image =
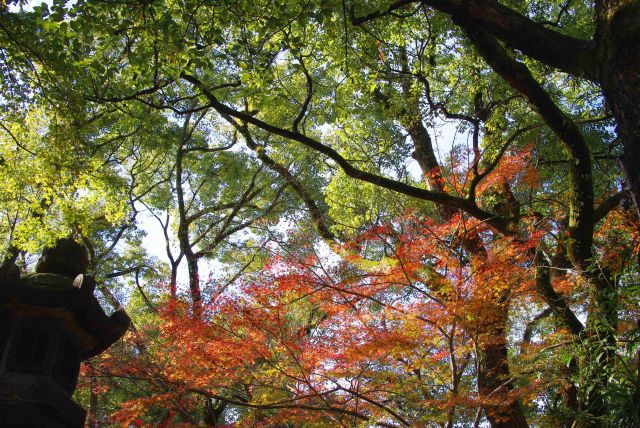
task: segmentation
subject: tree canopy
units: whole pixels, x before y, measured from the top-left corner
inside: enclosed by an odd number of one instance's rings
[[[640,2],[636,0],[557,1],[421,0],[89,1],[54,1],[37,5],[12,0],[0,7],[0,198],[0,231],[5,252],[27,270],[42,247],[63,236],[73,236],[87,246],[105,304],[127,307],[134,325],[124,341],[86,364],[76,397],[88,407],[90,426],[493,426],[640,426],[639,276],[640,272]],[[148,252],[143,242],[162,242],[162,259]],[[148,236],[152,223],[162,236]]]

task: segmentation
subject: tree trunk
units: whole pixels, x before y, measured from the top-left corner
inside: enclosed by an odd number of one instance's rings
[[[190,113],[185,120],[183,126],[183,135],[176,152],[176,176],[175,180],[178,208],[178,229],[177,234],[180,249],[186,260],[188,269],[190,293],[192,302],[192,310],[195,317],[200,316],[202,307],[201,302],[200,283],[198,267],[198,257],[195,256],[190,240],[189,231],[189,222],[187,218],[187,211],[184,194],[183,183],[183,162],[185,154],[184,145],[189,137],[188,129],[191,117]]]
[[[90,369],[90,394],[89,407],[87,415],[87,419],[85,425],[86,428],[95,428],[98,426],[97,419],[97,407],[98,403],[97,380],[93,369]]]
[[[202,308],[198,263],[197,257],[191,255],[186,257],[187,265],[188,269],[189,281],[190,292],[192,303],[192,309],[195,316],[199,316],[201,312]]]
[[[170,299],[174,301],[177,297],[177,273],[178,265],[174,263],[171,267],[170,282]]]
[[[596,19],[599,29],[597,33],[599,37],[598,59],[601,66],[600,75],[604,95],[612,110],[617,123],[616,131],[623,145],[623,157],[621,161],[626,180],[626,185],[638,215],[640,216],[640,104],[638,100],[640,96],[640,0],[603,0],[596,4]]]
[[[597,427],[602,426],[603,421],[610,413],[606,397],[609,381],[609,376],[614,372],[616,341],[615,333],[617,329],[617,296],[615,292],[615,282],[612,276],[604,268],[596,272],[588,272],[588,278],[592,295],[592,301],[587,321],[586,336],[583,343],[583,355],[580,368],[582,381],[586,387],[582,392],[579,404],[583,414],[589,415],[577,421],[576,427]]]
[[[518,400],[508,396],[512,389],[510,372],[508,365],[506,336],[505,331],[506,313],[497,315],[501,318],[483,327],[481,334],[482,339],[478,342],[477,361],[477,376],[480,398],[485,401],[483,407],[492,428],[527,428],[528,424]],[[506,308],[496,307],[493,317],[498,312],[505,312]]]

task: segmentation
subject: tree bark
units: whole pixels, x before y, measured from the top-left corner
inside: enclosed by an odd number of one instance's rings
[[[98,395],[97,389],[98,385],[94,370],[91,367],[90,372],[90,394],[89,407],[87,415],[87,419],[85,425],[86,428],[97,428],[98,424],[97,417]]]
[[[187,265],[188,271],[190,292],[192,303],[192,308],[194,315],[198,316],[201,312],[202,308],[202,300],[201,296],[200,283],[198,263],[198,259],[192,255],[185,254]]]
[[[640,101],[640,32],[640,0],[612,0],[604,1],[597,2],[596,19],[599,28],[597,32],[599,36],[598,51],[600,70],[600,80],[604,95],[612,110],[617,123],[616,132],[622,143],[623,155],[621,162],[626,181],[626,187],[629,192],[637,214],[640,218]]]
[[[178,265],[176,264],[172,264],[171,266],[170,283],[170,299],[174,301],[177,297],[177,273]]]
[[[508,396],[512,389],[508,360],[505,325],[506,319],[504,308],[497,308],[492,314],[501,318],[482,327],[481,335],[485,340],[479,339],[477,357],[477,376],[480,398],[486,402],[483,406],[492,428],[527,428],[528,424],[518,400]]]

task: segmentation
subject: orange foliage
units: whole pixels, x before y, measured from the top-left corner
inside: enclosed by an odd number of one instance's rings
[[[154,348],[147,367],[121,366],[120,372],[138,376],[151,373],[173,387],[171,391],[126,402],[113,420],[123,426],[140,424],[138,417],[156,406],[175,408],[192,406],[185,399],[190,391],[217,397],[233,397],[232,391],[241,388],[246,403],[272,410],[261,417],[261,424],[270,425],[282,421],[321,421],[328,417],[382,419],[390,417],[383,404],[393,396],[413,397],[412,402],[440,411],[454,405],[460,413],[483,403],[468,386],[451,393],[451,360],[466,368],[474,351],[473,339],[504,310],[495,310],[499,306],[506,306],[513,296],[530,292],[534,280],[531,261],[532,250],[539,242],[541,233],[533,233],[525,240],[495,236],[483,224],[456,216],[445,224],[408,214],[387,225],[373,228],[345,246],[345,257],[323,266],[315,252],[288,257],[274,256],[255,279],[241,283],[233,293],[218,297],[205,306],[201,318],[191,317],[187,303],[173,301],[161,308]],[[451,246],[452,242],[462,242],[469,233],[477,233],[487,250],[481,255],[468,254]],[[444,392],[431,395],[413,385],[422,382]],[[509,397],[496,394],[495,400],[508,400],[512,394],[531,394],[529,385],[527,390],[509,392]],[[366,254],[365,246],[377,249],[374,254]],[[485,344],[493,338],[483,337]],[[107,356],[103,363],[112,364]]]
[[[305,238],[292,252],[275,253],[257,274],[234,285],[233,291],[217,296],[203,306],[202,316],[193,317],[186,302],[172,301],[159,309],[157,324],[147,330],[153,338],[142,341],[131,335],[127,340],[146,356],[126,364],[111,354],[102,359],[103,366],[122,375],[152,378],[148,396],[126,401],[112,419],[122,426],[142,426],[143,416],[161,408],[166,414],[164,424],[179,425],[198,402],[194,397],[221,399],[239,409],[237,426],[274,426],[281,422],[323,426],[352,425],[357,421],[390,421],[406,425],[420,425],[420,419],[410,420],[411,412],[444,422],[448,411],[472,418],[478,406],[501,406],[518,398],[526,403],[536,400],[540,390],[557,379],[535,379],[481,397],[470,375],[479,348],[507,343],[504,327],[513,301],[535,301],[535,254],[549,234],[549,226],[519,218],[520,233],[512,236],[499,235],[483,222],[457,214],[442,222],[409,211],[387,223],[374,226],[330,254],[320,255]],[[530,161],[530,148],[505,154],[494,172],[480,182],[479,192],[517,182],[529,187],[538,179]],[[522,347],[521,358],[535,365],[540,348],[563,341],[566,333],[560,331],[541,342]],[[553,286],[558,293],[570,293],[576,281],[569,275],[553,275]],[[462,192],[469,174],[460,168],[447,177],[448,185]],[[398,401],[406,408],[401,411],[394,407]],[[141,351],[141,343],[152,343]]]

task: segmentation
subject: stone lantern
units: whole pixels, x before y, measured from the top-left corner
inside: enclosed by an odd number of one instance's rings
[[[85,410],[71,400],[77,381],[81,362],[104,351],[125,333],[130,321],[124,310],[117,311],[109,317],[105,313],[94,296],[95,281],[80,274],[73,278],[55,273],[37,273],[20,277],[18,273],[4,266],[0,275],[0,425],[11,427],[83,427],[86,414]]]

